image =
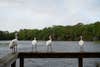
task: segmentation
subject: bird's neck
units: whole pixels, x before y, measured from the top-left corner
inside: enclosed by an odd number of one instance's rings
[[[82,38],[79,40],[84,40]]]
[[[48,39],[51,40],[52,42],[52,39]]]
[[[82,36],[80,36],[81,41],[82,40]]]
[[[35,36],[34,39],[35,40],[36,40]]]
[[[18,39],[17,35],[15,38],[16,39]]]
[[[19,34],[15,33],[15,39],[18,39],[18,35]]]
[[[35,38],[34,40],[36,40]]]

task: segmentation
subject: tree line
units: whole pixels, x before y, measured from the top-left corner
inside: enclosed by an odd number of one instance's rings
[[[83,36],[83,40],[90,41],[97,40],[95,41],[100,40],[100,23],[98,20],[97,22],[89,24],[78,23],[78,24],[72,26],[70,25],[65,26],[59,25],[55,25],[51,27],[46,27],[40,30],[38,29],[22,29],[18,31],[13,32],[4,31],[0,31],[0,40],[10,40],[15,38],[15,33],[17,32],[18,34],[18,39],[21,40],[33,40],[35,36],[38,40],[47,40],[49,35],[51,35],[54,41],[55,40],[60,40],[71,41],[75,41],[79,40],[81,34]]]

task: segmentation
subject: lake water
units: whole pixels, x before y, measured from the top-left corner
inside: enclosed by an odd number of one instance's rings
[[[41,58],[37,59],[33,58],[35,59],[25,59],[25,67],[78,67],[78,61],[77,59],[65,58],[60,59],[58,58],[59,59],[55,58],[47,58],[43,59]],[[78,41],[55,41],[52,43],[53,51],[56,52],[80,52],[80,48],[78,44]],[[86,52],[100,52],[100,44],[99,44],[92,42],[88,41],[87,43],[86,41],[83,47],[83,50]],[[31,52],[32,50],[32,46],[31,41],[19,41],[18,46],[18,51],[21,52]],[[9,45],[9,41],[0,41],[0,57],[2,57],[6,55],[12,51],[9,50],[8,43]],[[96,63],[100,63],[100,58],[92,58],[86,59],[87,58],[83,59],[84,65],[84,67],[95,67],[96,65]],[[47,50],[47,48],[45,44],[45,41],[38,41],[38,51],[41,52],[46,52]],[[17,61],[17,67],[19,66],[18,59]]]

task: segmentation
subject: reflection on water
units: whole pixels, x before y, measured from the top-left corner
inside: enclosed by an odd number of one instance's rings
[[[37,67],[77,67],[78,66],[77,61],[77,59],[67,59],[63,58],[61,59],[57,58],[59,59],[55,58],[49,58],[45,59],[25,59],[25,63],[27,63],[27,61],[31,61],[27,64],[25,64],[25,67],[28,67],[28,65],[32,65],[29,67],[34,67],[32,66]]]
[[[61,59],[51,58],[43,59],[39,58],[41,59],[25,59],[25,67],[34,67],[32,66],[37,67],[78,67],[78,63],[77,65],[78,62],[77,59],[70,59],[72,58],[68,59],[63,58]],[[77,41],[66,41],[68,42],[64,41],[55,41],[52,43],[53,51],[58,52],[80,52],[80,48]],[[84,47],[83,45],[83,50],[86,52],[100,52],[100,44],[98,44],[91,42],[85,42]],[[18,45],[18,51],[21,52],[19,51],[24,52],[28,52],[32,51],[32,46],[31,41],[20,41]],[[0,57],[2,57],[7,54],[11,52],[10,51],[8,47],[8,45],[9,41],[0,41]],[[95,59],[91,58],[93,59],[84,59],[84,67],[93,67],[97,66],[95,64],[98,62],[100,62],[100,58]],[[39,41],[38,44],[38,49],[39,53],[40,51],[42,52],[46,51],[47,47],[45,45],[45,41]],[[17,67],[18,67],[18,61],[17,63]]]

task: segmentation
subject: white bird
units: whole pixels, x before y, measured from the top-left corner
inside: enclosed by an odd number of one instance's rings
[[[82,40],[82,36],[80,36],[80,39],[79,44],[81,49],[83,49],[84,41]]]
[[[37,51],[37,41],[35,36],[34,39],[32,42],[32,52],[33,50],[33,46],[35,46],[35,51]]]
[[[47,51],[49,51],[49,47],[52,52],[52,40],[51,36],[49,36],[49,40],[46,41]]]
[[[17,47],[18,43],[17,36],[17,32],[15,35],[15,39],[11,40],[9,44],[9,47],[12,51],[12,53],[15,52],[13,53],[17,52]]]

